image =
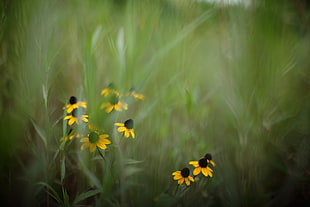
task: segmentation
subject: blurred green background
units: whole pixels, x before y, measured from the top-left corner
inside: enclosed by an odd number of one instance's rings
[[[226,4],[222,1],[210,2],[184,0],[101,0],[79,1],[59,0],[39,1],[3,0],[0,4],[0,42],[0,118],[0,176],[1,196],[13,206],[215,206],[309,206],[310,202],[310,136],[310,57],[310,6],[308,1],[296,0],[271,1],[267,0],[246,1],[248,4]],[[62,151],[60,139],[63,135],[63,107],[72,95],[88,102],[89,120],[109,133],[113,144],[105,152],[105,161],[96,153],[90,154],[88,150],[81,151],[79,141],[75,140]],[[188,188],[181,186],[176,190],[177,182],[172,179],[171,173],[189,166],[188,162],[204,156],[207,152],[212,153],[215,164],[213,179],[200,177]],[[121,93],[125,93],[132,87],[145,96],[145,100],[136,102],[130,101],[128,110],[109,114],[99,109],[102,99],[99,92],[112,82]],[[123,139],[115,130],[113,124],[130,118],[135,120],[136,139]]]

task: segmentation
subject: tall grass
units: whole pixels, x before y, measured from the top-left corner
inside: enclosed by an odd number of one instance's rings
[[[15,1],[1,2],[1,68],[0,143],[1,177],[1,194],[11,205],[28,206],[239,206],[309,206],[309,137],[310,133],[309,58],[309,5],[303,1],[254,1],[247,7],[243,5],[227,5],[188,1],[56,1]],[[112,142],[107,149],[90,153],[88,149],[80,150],[81,144],[77,138],[65,143],[59,140],[67,134],[68,125],[63,119],[66,114],[63,109],[72,95],[83,101],[87,101],[89,122],[104,130]],[[207,152],[211,153],[216,164],[213,178],[197,177],[189,187],[179,186],[170,173],[190,166],[188,162],[204,156]],[[143,101],[126,100],[129,106],[127,111],[107,113],[99,108],[105,99],[99,93],[111,83],[124,95],[132,87],[146,96]],[[124,139],[113,124],[130,118],[135,121],[136,139]]]

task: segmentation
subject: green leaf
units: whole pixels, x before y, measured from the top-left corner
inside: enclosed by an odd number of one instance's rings
[[[62,202],[62,200],[61,200],[59,195],[58,194],[53,188],[54,187],[52,187],[48,184],[44,182],[38,182],[40,183],[36,183],[43,186],[47,188],[48,188],[49,191],[48,192],[60,205]]]
[[[65,157],[63,157],[63,159],[61,161],[61,182],[62,184],[65,176],[66,169],[65,166]]]
[[[91,190],[78,195],[76,197],[74,200],[73,205],[75,205],[84,200],[97,194],[101,192],[101,191],[97,189],[98,190]]]
[[[39,136],[42,140],[46,148],[47,144],[46,134],[45,132],[41,127],[37,125],[33,119],[31,119],[31,121],[35,129]]]

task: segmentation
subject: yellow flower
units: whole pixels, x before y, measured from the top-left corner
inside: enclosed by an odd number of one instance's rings
[[[206,158],[202,158],[198,161],[190,161],[189,164],[193,165],[195,168],[193,172],[194,177],[195,176],[199,174],[201,171],[203,175],[207,177],[208,176],[212,177],[214,175],[212,174],[213,170],[209,167],[208,166],[208,160]]]
[[[127,120],[123,123],[117,123],[113,124],[116,126],[120,126],[118,128],[118,132],[123,132],[123,136],[127,138],[131,135],[131,136],[134,140],[135,136],[134,129],[133,130],[134,125],[134,121],[132,119],[128,119],[130,120]]]
[[[208,153],[203,157],[207,159],[208,163],[212,164],[215,168],[215,164],[212,160],[212,155],[209,153]]]
[[[190,172],[188,168],[185,168],[180,171],[176,171],[171,174],[175,177],[172,178],[175,180],[177,180],[179,185],[183,184],[185,180],[186,185],[188,186],[190,185],[190,181],[194,182],[194,181],[193,177],[189,176]]]
[[[104,109],[105,108],[107,113],[109,113],[113,110],[120,111],[122,111],[122,109],[126,110],[128,109],[128,105],[127,104],[122,102],[119,100],[119,96],[115,95],[113,97],[112,95],[110,102],[104,103],[99,107],[102,109]]]
[[[79,115],[77,110],[79,109],[74,109],[71,114],[66,116],[65,118],[64,116],[64,120],[69,120],[68,123],[70,126],[74,124],[75,123],[80,124],[80,122],[81,120],[85,122],[88,122],[88,115]]]
[[[77,107],[87,108],[87,106],[86,102],[79,101],[78,103],[76,96],[75,98],[75,96],[71,96],[69,102],[70,103],[66,105],[67,113],[71,113],[74,109],[79,108]]]
[[[110,94],[114,94],[118,96],[120,95],[118,91],[114,89],[112,89],[108,87],[108,88],[103,89],[100,94],[104,96],[104,97],[108,97]]]
[[[85,143],[81,146],[81,150],[82,150],[88,147],[90,148],[90,152],[91,152],[95,151],[96,147],[98,147],[102,149],[106,149],[108,147],[105,145],[110,144],[111,144],[111,141],[105,138],[109,137],[109,135],[105,134],[99,135],[99,134],[95,132],[90,132],[92,133],[89,133],[88,137],[86,137],[81,139],[80,142],[84,142]]]
[[[60,141],[65,141],[72,140],[76,133],[72,131],[74,130],[70,129],[69,132],[68,132],[66,137],[62,137],[61,136]]]
[[[135,99],[139,100],[143,100],[145,98],[143,94],[140,94],[136,92],[132,87],[127,94],[126,92],[126,96],[132,95]]]

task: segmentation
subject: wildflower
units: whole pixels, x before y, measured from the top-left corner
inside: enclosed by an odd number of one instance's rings
[[[119,100],[119,96],[115,95],[114,94],[111,98],[110,102],[104,103],[99,107],[102,109],[106,108],[105,112],[110,113],[113,109],[117,111],[122,111],[122,109],[126,110],[128,109],[128,105],[127,104],[122,102]]]
[[[98,147],[102,149],[106,149],[108,147],[105,145],[110,144],[111,144],[111,141],[105,138],[109,137],[109,135],[105,134],[103,134],[99,135],[99,134],[95,132],[90,132],[92,133],[89,133],[88,137],[85,137],[80,140],[80,142],[84,142],[85,143],[81,146],[81,150],[86,149],[84,148],[89,147],[91,152],[95,151],[96,147]]]
[[[115,94],[114,95],[120,96],[120,94],[116,89],[115,91],[114,86],[111,82],[108,87],[102,90],[100,94],[104,96],[105,97],[107,97],[111,94]]]
[[[132,95],[135,99],[139,100],[143,100],[145,98],[143,94],[140,94],[136,92],[132,87],[130,90],[126,95],[127,96]]]
[[[118,128],[118,132],[123,132],[123,136],[127,138],[131,135],[132,138],[135,138],[135,135],[133,127],[134,127],[134,121],[131,119],[126,120],[124,123],[117,123],[113,124],[116,126],[120,126]]]
[[[69,100],[69,104],[66,105],[67,113],[71,113],[74,109],[79,108],[77,107],[87,108],[87,106],[86,102],[81,101],[77,101],[77,98],[75,96],[71,96]]]
[[[75,135],[75,131],[74,133],[72,129],[70,129],[69,132],[68,132],[66,137],[62,137],[61,136],[60,141],[65,141],[72,140]]]
[[[74,124],[75,123],[79,124],[81,120],[85,122],[88,122],[88,115],[81,115],[77,112],[79,112],[77,108],[73,110],[71,114],[66,116],[64,119],[65,120],[69,120],[68,123],[70,126]]]
[[[215,168],[215,164],[212,160],[212,155],[209,153],[207,153],[204,157],[207,159],[208,163],[212,164]]]
[[[193,177],[189,176],[190,172],[191,171],[187,168],[185,168],[180,171],[176,171],[171,174],[175,177],[173,177],[174,180],[178,180],[178,184],[180,185],[184,183],[184,180],[187,186],[191,185],[190,184],[190,181],[194,182],[194,181]]]
[[[212,177],[214,175],[212,174],[213,170],[209,167],[208,166],[208,161],[205,157],[203,158],[202,158],[198,161],[190,161],[189,164],[193,165],[195,168],[193,172],[194,177],[195,176],[199,174],[201,171],[203,175],[207,177],[208,176]]]

